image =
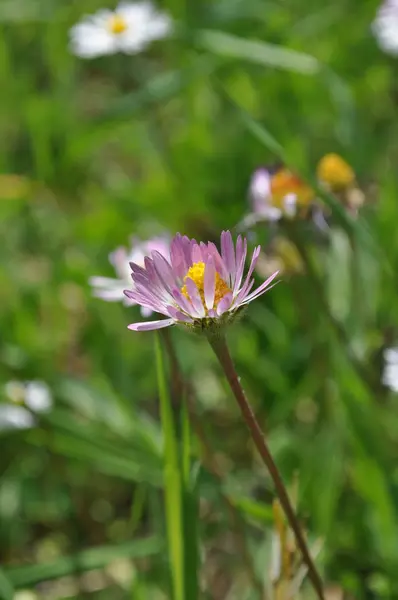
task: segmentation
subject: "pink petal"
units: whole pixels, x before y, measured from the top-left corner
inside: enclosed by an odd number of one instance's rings
[[[204,294],[206,306],[208,309],[212,309],[214,304],[215,290],[216,273],[213,261],[211,257],[205,267],[204,278]]]
[[[195,283],[192,279],[188,277],[185,282],[185,284],[193,306],[199,318],[203,318],[205,315],[205,311],[200,294],[197,287]]]
[[[167,306],[167,309],[169,314],[174,320],[188,323],[192,323],[193,319],[184,313],[180,311],[173,306]]]
[[[221,252],[222,258],[227,270],[229,277],[230,277],[229,282],[233,282],[235,277],[236,269],[235,256],[234,245],[232,239],[231,233],[228,231],[223,231],[221,235]]]
[[[247,241],[244,237],[243,242],[240,236],[238,238],[237,244],[236,257],[237,263],[236,278],[234,284],[233,290],[233,294],[235,295],[241,284],[245,263],[247,251]],[[237,261],[239,257],[239,262]]]
[[[253,292],[244,298],[242,303],[240,304],[245,304],[253,300],[267,291],[271,283],[279,273],[279,271],[277,271],[274,273],[262,284]]]
[[[228,272],[215,244],[209,241],[208,246],[209,257],[210,255],[213,258],[216,270],[224,280],[228,280]]]
[[[175,274],[178,278],[182,281],[187,272],[189,268],[184,251],[184,244],[179,233],[172,241],[170,251],[170,255],[172,267]]]
[[[257,246],[254,250],[249,270],[244,283],[241,290],[243,294],[248,287],[249,287],[251,276],[253,272],[259,256],[261,248],[260,246]]]
[[[130,262],[129,264],[132,271],[131,277],[132,276],[133,278],[133,274],[136,273],[146,276],[147,276],[146,269],[137,264],[133,262]]]
[[[218,316],[220,316],[227,311],[230,307],[232,302],[233,296],[231,292],[229,292],[222,298],[218,304],[217,308],[217,312]]]
[[[156,272],[160,280],[169,293],[171,293],[171,289],[176,285],[176,281],[171,267],[167,260],[158,252],[153,252],[152,254],[153,262]]]
[[[234,297],[233,303],[232,306],[233,308],[239,305],[244,298],[248,295],[251,290],[252,289],[255,282],[254,277],[250,282],[248,286],[244,287],[242,287],[238,294]]]
[[[128,329],[135,331],[149,331],[168,327],[174,324],[174,319],[165,319],[161,320],[148,322],[135,323],[128,325]]]
[[[181,291],[176,287],[173,291],[173,297],[174,301],[178,304],[179,308],[189,315],[195,316],[199,316],[192,302],[183,295]]]
[[[193,263],[202,262],[203,262],[203,258],[202,253],[200,246],[196,243],[195,243],[192,248],[191,254],[192,260]]]

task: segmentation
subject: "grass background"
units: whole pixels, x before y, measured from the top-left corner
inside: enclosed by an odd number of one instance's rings
[[[247,433],[207,343],[180,330],[170,332],[182,370],[194,390],[193,417],[170,400],[168,366],[153,334],[132,334],[126,324],[140,319],[139,310],[93,299],[87,281],[91,275],[112,275],[107,254],[135,234],[143,238],[167,230],[216,241],[221,229],[234,228],[247,212],[247,186],[255,167],[285,160],[303,175],[314,177],[316,163],[325,152],[338,151],[351,163],[369,200],[356,223],[337,212],[327,245],[319,246],[310,231],[299,229],[315,270],[283,279],[283,283],[251,306],[244,320],[230,331],[229,340],[243,383],[265,429],[277,462],[289,486],[298,478],[298,508],[311,540],[322,538],[325,544],[319,562],[326,583],[335,583],[356,599],[398,598],[397,448],[398,436],[397,398],[381,386],[382,350],[396,341],[398,240],[397,235],[397,64],[379,51],[369,29],[378,5],[372,1],[300,2],[173,0],[161,4],[178,22],[175,39],[158,42],[140,56],[115,55],[84,62],[68,51],[68,29],[82,16],[104,6],[98,1],[0,2],[0,172],[24,177],[19,187],[0,176],[0,377],[3,384],[12,379],[43,379],[54,392],[54,408],[33,431],[1,433],[0,546],[0,598],[11,600],[18,590],[31,590],[35,598],[168,599],[177,600],[259,598],[254,581],[269,573],[273,489],[247,437]],[[267,244],[269,227],[256,230],[256,239]]]

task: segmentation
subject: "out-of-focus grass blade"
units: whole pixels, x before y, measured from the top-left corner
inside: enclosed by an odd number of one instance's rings
[[[72,573],[81,572],[104,567],[114,560],[123,557],[135,559],[157,555],[163,551],[163,545],[161,539],[155,536],[144,539],[136,540],[115,546],[107,546],[88,549],[70,556],[63,557],[49,563],[37,564],[15,567],[10,567],[5,570],[6,575],[15,587],[19,588],[34,585],[44,581],[53,579],[68,575]]]
[[[338,229],[332,229],[330,233],[330,251],[327,260],[328,281],[327,292],[330,309],[334,317],[341,321],[345,321],[350,313],[352,294],[351,262],[352,254],[348,237],[345,233]]]
[[[124,122],[156,103],[164,103],[179,94],[199,76],[208,75],[216,68],[216,61],[201,57],[195,60],[188,68],[161,73],[149,80],[138,90],[124,96],[110,105],[109,109],[91,121],[76,141],[72,140],[68,150],[70,156],[77,157],[82,153],[86,153],[91,146],[96,146],[107,133],[110,126],[114,132],[114,127],[119,124],[123,125]]]
[[[13,586],[10,580],[6,575],[2,569],[0,567],[0,597],[4,600],[13,600],[15,593],[14,587]]]
[[[332,429],[328,423],[308,446],[308,454],[312,460],[304,459],[306,466],[300,477],[301,496],[304,504],[309,497],[317,498],[322,488],[322,502],[314,504],[315,508],[313,516],[316,529],[323,535],[328,535],[335,521],[338,502],[342,492],[344,479],[343,475],[344,469],[344,457],[343,453],[344,443],[337,428]],[[314,445],[317,449],[316,456],[312,453]]]
[[[52,17],[51,12],[50,3],[45,3],[38,0],[3,0],[0,7],[0,23],[8,23],[17,24],[21,23],[25,24],[30,21],[43,21]]]
[[[45,446],[58,453],[68,457],[78,459],[96,467],[99,471],[128,480],[141,481],[156,485],[161,485],[161,457],[147,447],[134,447],[134,439],[130,442],[124,439],[105,434],[104,428],[80,423],[75,419],[71,418],[65,411],[57,410],[46,416],[43,420],[50,427],[52,431],[40,430],[33,430],[30,434],[28,440],[32,445],[40,447]]]
[[[254,40],[248,40],[219,31],[211,30],[202,30],[196,35],[195,40],[198,46],[214,54],[219,56],[237,59],[241,59],[271,67],[284,69],[297,72],[308,75],[313,75],[319,73],[321,66],[318,60],[310,55],[292,50],[276,45]]]
[[[183,512],[184,554],[184,575],[185,593],[184,598],[192,600],[197,600],[199,591],[198,574],[198,565],[199,557],[198,548],[199,544],[198,533],[198,491],[195,480],[191,477],[190,458],[191,453],[190,432],[188,413],[185,402],[183,404],[182,411],[182,473],[184,485],[182,491]]]
[[[324,66],[320,74],[328,89],[336,109],[337,115],[337,130],[336,132],[342,143],[346,145],[352,142],[353,132],[353,126],[355,119],[355,107],[353,95],[348,85],[336,73]]]
[[[398,555],[397,546],[398,524],[398,517],[396,509],[388,480],[386,476],[382,471],[377,463],[370,457],[363,456],[358,459],[352,473],[355,484],[361,496],[368,500],[369,510],[372,516],[371,521],[373,525],[373,533],[378,544],[378,552],[387,560],[396,559]]]
[[[273,523],[274,516],[273,514],[272,507],[269,505],[260,503],[250,498],[235,496],[230,494],[230,499],[237,508],[245,515],[262,526],[265,522],[265,524],[269,524]]]
[[[167,530],[168,537],[169,553],[171,564],[174,600],[184,600],[184,556],[182,520],[183,520],[181,499],[182,495],[182,483],[179,465],[178,446],[170,397],[167,388],[161,346],[159,336],[156,335],[155,346],[157,377],[159,393],[161,418],[164,438],[164,480]]]

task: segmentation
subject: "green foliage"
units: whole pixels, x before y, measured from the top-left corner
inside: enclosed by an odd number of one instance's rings
[[[284,163],[314,186],[332,213],[330,236],[320,236],[311,223],[290,225],[279,233],[296,244],[304,267],[301,272],[283,275],[281,284],[248,308],[246,316],[229,333],[230,348],[247,394],[265,430],[276,461],[289,487],[298,479],[298,510],[311,543],[323,539],[323,551],[316,561],[327,585],[336,583],[357,599],[398,597],[397,397],[382,385],[383,350],[397,343],[398,193],[397,169],[396,62],[379,51],[369,29],[377,7],[374,3],[252,0],[175,0],[161,3],[176,21],[174,38],[156,42],[140,55],[116,54],[90,60],[75,58],[68,49],[68,30],[83,16],[105,6],[98,0],[75,2],[20,0],[0,3],[0,237],[0,403],[9,402],[4,386],[11,380],[44,380],[53,393],[52,411],[35,415],[35,428],[0,430],[0,599],[18,599],[18,590],[29,590],[39,599],[56,598],[135,600],[257,599],[262,583],[269,582],[274,492],[205,339],[174,329],[169,337],[180,367],[154,334],[129,332],[126,325],[141,318],[139,309],[94,298],[88,282],[91,275],[115,276],[107,255],[134,235],[144,239],[167,230],[217,242],[222,229],[236,230],[248,211],[247,190],[251,174],[258,165]],[[336,197],[317,187],[316,163],[327,152],[338,152],[351,164],[367,200],[357,220]],[[249,240],[268,249],[274,229],[259,223]],[[311,599],[311,588],[305,580],[302,598]]]

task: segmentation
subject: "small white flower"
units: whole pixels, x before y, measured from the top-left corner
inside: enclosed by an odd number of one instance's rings
[[[0,404],[0,431],[3,431],[15,429],[29,429],[35,426],[35,420],[33,415],[27,409],[22,406],[7,404]]]
[[[50,391],[48,387],[44,382],[40,381],[30,381],[25,384],[25,402],[26,406],[34,412],[40,413],[41,412],[47,412],[52,406],[52,397]]]
[[[128,306],[134,305],[136,303],[125,296],[124,290],[132,285],[130,261],[144,268],[144,260],[146,256],[151,256],[152,252],[158,252],[169,261],[170,253],[170,238],[165,235],[142,241],[136,238],[131,238],[131,246],[129,250],[123,247],[119,247],[109,255],[109,261],[114,267],[117,279],[98,276],[90,277],[89,282],[93,289],[93,295],[104,300],[112,302],[122,302]],[[143,317],[147,317],[151,315],[152,311],[145,307],[141,307],[141,313]]]
[[[297,210],[297,195],[293,193],[288,193],[283,200],[283,202],[284,214],[288,217],[292,217],[296,216]]]
[[[384,368],[382,376],[382,383],[387,387],[393,391],[398,393],[398,347],[393,347],[385,350],[383,355],[385,362]]]
[[[0,404],[0,430],[17,429],[27,429],[35,426],[35,418],[33,413],[47,412],[52,407],[52,398],[51,393],[47,385],[41,381],[31,381],[23,382],[12,380],[5,384],[4,389],[6,398],[9,402]]]
[[[272,193],[272,173],[266,168],[263,167],[256,170],[253,174],[250,182],[249,191],[249,196],[252,208],[252,212],[244,221],[245,226],[249,226],[263,220],[274,222],[279,220],[284,216],[291,218],[297,215],[297,194],[291,192],[287,192],[285,197],[278,202],[280,206],[276,206]]]
[[[398,2],[395,0],[388,0],[382,4],[372,25],[372,31],[381,49],[389,54],[398,55]]]
[[[113,11],[105,9],[99,11],[93,15],[86,16],[70,30],[71,51],[76,55],[82,58],[92,58],[103,55],[112,54],[119,52],[130,54],[140,53],[153,41],[167,37],[170,33],[172,28],[171,18],[166,14],[156,10],[150,2],[144,1],[133,3],[122,3]]]
[[[272,204],[271,185],[271,173],[265,168],[258,168],[253,174],[250,182],[249,191],[250,200],[252,205],[252,216],[255,223],[258,220],[278,221],[282,216],[282,210]]]

